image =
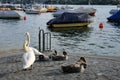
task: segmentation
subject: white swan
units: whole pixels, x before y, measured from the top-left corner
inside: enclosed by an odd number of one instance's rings
[[[29,47],[30,41],[30,35],[27,31],[26,35],[27,37],[27,41],[26,39],[23,45],[23,48],[25,52],[23,55],[23,70],[26,70],[30,68],[35,61],[35,54],[42,55],[44,54],[41,53],[36,49],[32,47]]]

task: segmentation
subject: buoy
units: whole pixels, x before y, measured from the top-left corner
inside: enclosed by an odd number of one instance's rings
[[[93,15],[94,16],[96,16],[94,12]]]
[[[24,20],[26,20],[26,16],[24,16]]]
[[[104,27],[103,23],[100,23],[99,26],[99,28],[103,28]]]

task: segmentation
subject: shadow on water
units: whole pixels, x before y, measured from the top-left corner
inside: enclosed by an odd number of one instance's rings
[[[84,35],[88,35],[89,33],[92,29],[92,27],[73,27],[75,28],[72,27],[70,28],[50,28],[48,29],[52,32],[59,33],[61,35],[59,36],[66,37],[74,37],[79,35],[80,36]]]
[[[11,19],[13,20],[9,19],[8,20],[6,19],[0,19],[0,23],[4,24],[2,23],[6,24],[4,23],[9,24],[13,23],[11,24],[16,23],[22,20],[18,19]]]
[[[119,28],[120,30],[120,23],[116,22],[106,22],[109,24],[115,27],[115,28]]]

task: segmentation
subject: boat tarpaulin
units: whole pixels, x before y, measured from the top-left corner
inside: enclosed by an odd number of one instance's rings
[[[89,14],[85,13],[80,13],[68,12],[64,12],[63,14],[55,18],[50,20],[50,21],[47,22],[47,25],[54,24],[68,23],[72,23],[83,22],[88,22],[90,20],[91,16]]]
[[[106,19],[110,20],[108,21],[120,21],[120,10]]]

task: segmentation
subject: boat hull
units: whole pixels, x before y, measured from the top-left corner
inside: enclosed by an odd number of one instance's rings
[[[26,14],[40,14],[40,12],[38,11],[26,11]]]
[[[49,25],[50,27],[57,28],[63,28],[76,27],[82,27],[87,26],[91,23],[89,22],[81,22],[83,23],[79,22],[81,23],[69,23],[59,24],[55,24]]]
[[[0,11],[0,19],[21,19],[22,16],[17,12],[12,10],[7,10],[9,11]]]

